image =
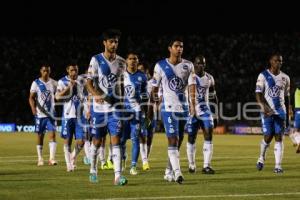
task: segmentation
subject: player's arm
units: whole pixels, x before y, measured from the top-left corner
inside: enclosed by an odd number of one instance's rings
[[[58,89],[55,96],[56,100],[60,101],[61,100],[65,100],[71,98],[72,94],[73,88],[76,87],[76,81],[74,80],[70,80],[69,85],[67,87],[59,86],[58,85]],[[59,83],[59,85],[62,85],[62,83]]]
[[[189,101],[190,105],[189,107],[190,111],[190,115],[192,116],[195,116],[196,114],[195,108],[196,102],[196,78],[194,70],[194,67],[192,63],[191,67],[190,76],[189,74],[188,83],[188,90],[190,102]]]
[[[290,119],[292,116],[292,112],[290,100],[290,81],[291,80],[287,79],[287,84],[285,90],[285,95],[284,99],[286,110],[286,127],[289,127]]]
[[[217,126],[219,122],[219,118],[218,114],[215,109],[218,109],[219,102],[218,99],[215,88],[215,87],[214,83],[209,89],[209,101],[213,103],[214,106],[210,106],[212,113],[214,113],[214,124],[215,128]]]
[[[190,110],[190,114],[191,116],[195,116],[196,112],[195,113],[196,97],[195,93],[196,91],[196,84],[191,84],[193,85],[189,85],[188,88],[190,103],[190,107],[189,105]]]
[[[141,89],[141,93],[140,97],[141,101],[141,109],[143,113],[145,113],[146,116],[147,114],[148,108],[149,94],[147,92],[147,80],[146,77],[142,85]]]
[[[36,105],[36,103],[37,93],[33,92],[30,92],[29,99],[29,104],[31,108],[32,114],[35,115],[37,114]]]
[[[154,109],[157,110],[157,108],[159,100],[158,92],[160,84],[162,79],[160,66],[157,63],[154,68],[154,72],[152,84],[153,87],[152,88],[149,99],[148,111],[147,115],[148,119],[153,120],[154,113]]]

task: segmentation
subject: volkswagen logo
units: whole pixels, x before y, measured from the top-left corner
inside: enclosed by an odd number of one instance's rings
[[[178,77],[173,77],[169,82],[169,88],[173,91],[181,91],[184,87],[184,85],[182,79],[181,79]]]
[[[270,88],[269,87],[268,94],[269,96],[273,98],[278,97],[279,97],[280,93],[280,87],[276,85],[274,86]]]

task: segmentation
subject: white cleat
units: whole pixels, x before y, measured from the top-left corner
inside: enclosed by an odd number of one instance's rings
[[[67,172],[73,172],[74,170],[74,166],[73,168],[72,164],[68,165],[67,166]]]
[[[48,165],[51,166],[57,165],[57,161],[53,159],[52,159],[48,161]]]
[[[43,159],[39,159],[37,165],[38,166],[43,166],[44,164],[44,163]]]
[[[175,178],[173,174],[165,174],[164,176],[164,180],[169,181],[167,182],[171,182],[175,181]]]

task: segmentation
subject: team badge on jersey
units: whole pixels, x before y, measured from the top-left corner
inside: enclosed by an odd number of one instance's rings
[[[117,80],[117,76],[115,74],[111,73],[107,76],[104,76],[102,79],[102,83],[105,88],[112,88],[115,83]]]
[[[197,88],[198,97],[202,99],[203,98],[205,97],[206,89],[205,87],[199,86]]]

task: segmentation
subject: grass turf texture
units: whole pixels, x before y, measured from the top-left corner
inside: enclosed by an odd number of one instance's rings
[[[82,151],[79,156],[75,172],[67,173],[64,160],[62,139],[58,138],[57,154],[58,166],[46,166],[49,156],[48,139],[46,135],[43,151],[45,166],[37,167],[36,146],[35,147],[36,135],[29,133],[20,133],[14,134],[0,133],[0,199],[94,199],[117,198],[131,198],[140,199],[147,197],[157,199],[240,199],[273,199],[300,199],[300,155],[295,154],[295,150],[287,136],[285,140],[285,149],[283,161],[284,174],[280,175],[273,174],[274,163],[273,142],[267,153],[267,159],[263,171],[257,171],[255,166],[259,152],[259,144],[262,138],[261,136],[216,135],[214,139],[214,152],[212,166],[216,171],[216,175],[207,175],[201,174],[202,164],[202,134],[197,137],[197,172],[193,174],[188,174],[188,164],[186,156],[186,136],[181,149],[181,167],[185,180],[182,185],[166,182],[163,178],[167,157],[167,142],[164,134],[156,134],[150,158],[150,170],[145,172],[141,170],[141,163],[139,158],[137,177],[129,174],[130,158],[130,146],[126,147],[129,155],[125,175],[129,182],[127,186],[113,186],[113,170],[99,170],[99,184],[88,183],[89,167],[82,163]]]

